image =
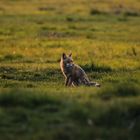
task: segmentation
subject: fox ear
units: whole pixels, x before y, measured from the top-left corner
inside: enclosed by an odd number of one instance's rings
[[[70,58],[72,55],[72,53],[70,53],[69,56]]]
[[[62,55],[63,60],[64,59],[66,59],[66,54],[64,52]]]

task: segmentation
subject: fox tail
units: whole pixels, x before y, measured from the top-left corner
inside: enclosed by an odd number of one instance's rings
[[[91,82],[90,81],[89,86],[101,87],[101,85],[99,83],[95,82]]]

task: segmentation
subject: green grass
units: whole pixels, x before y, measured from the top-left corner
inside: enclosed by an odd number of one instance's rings
[[[47,139],[87,139],[95,139],[97,138],[106,140],[109,139],[139,139],[139,131],[140,127],[139,123],[140,119],[139,114],[140,116],[140,104],[139,102],[140,88],[133,85],[125,87],[125,92],[122,85],[115,86],[113,87],[108,85],[100,90],[93,88],[86,88],[82,87],[73,89],[73,88],[68,89],[64,88],[57,87],[57,89],[32,89],[28,90],[22,89],[15,89],[11,90],[7,89],[2,89],[0,96],[0,117],[2,121],[0,123],[1,124],[0,131],[2,139],[38,139],[42,138]]]
[[[86,140],[90,139],[113,140],[123,139],[131,140],[135,140],[139,139],[140,121],[140,105],[139,101],[140,89],[140,31],[140,2],[137,0],[125,0],[122,2],[118,0],[112,1],[100,1],[94,0],[90,1],[84,0],[71,0],[67,1],[63,0],[1,0],[0,3],[0,121],[0,139],[4,140],[23,139],[31,139],[35,140],[42,139],[53,140],[62,139],[75,140],[73,139]],[[101,88],[88,87],[68,88],[64,88],[64,78],[60,70],[59,62],[62,52],[72,52],[74,61],[82,67],[86,72],[91,80],[101,83]]]

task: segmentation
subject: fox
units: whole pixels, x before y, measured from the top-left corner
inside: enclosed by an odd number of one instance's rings
[[[72,58],[72,53],[71,53],[68,55],[67,55],[64,53],[63,52],[61,58],[60,63],[60,67],[63,74],[65,78],[65,86],[69,87],[71,86],[75,86],[73,87],[83,85],[87,86],[91,86],[100,87],[101,85],[99,83],[95,82],[91,82],[88,77],[84,70],[78,65],[74,63],[73,59]]]

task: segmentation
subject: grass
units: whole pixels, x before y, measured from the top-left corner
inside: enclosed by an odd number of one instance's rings
[[[140,121],[139,103],[140,87],[140,34],[139,30],[140,18],[140,4],[138,0],[125,0],[121,3],[119,0],[111,1],[102,1],[70,0],[69,2],[64,0],[34,0],[30,1],[24,0],[1,0],[0,5],[0,94],[0,139],[4,140],[23,139],[46,139],[50,140],[65,139],[71,140],[78,139],[90,139],[113,140],[123,139],[134,140],[139,139]],[[91,80],[101,83],[101,88],[88,87],[68,88],[64,88],[64,78],[60,70],[59,63],[62,52],[72,52],[74,61],[82,67],[86,72]]]
[[[126,88],[126,92],[122,95],[120,93],[123,85],[118,85],[113,88],[108,86],[104,87],[104,89],[86,88],[82,87],[82,93],[81,88],[73,89],[59,88],[55,90],[46,88],[47,89],[36,89],[38,90],[30,89],[20,89],[16,90],[2,89],[0,96],[0,111],[1,109],[0,117],[2,121],[0,129],[1,134],[1,138],[11,139],[16,138],[25,139],[38,139],[42,138],[47,139],[84,139],[89,138],[112,139],[121,139],[125,138],[130,139],[139,139],[139,114],[140,116],[139,108],[140,110],[139,98],[140,88],[138,87],[136,88],[133,86]],[[110,130],[108,133],[108,128]]]

